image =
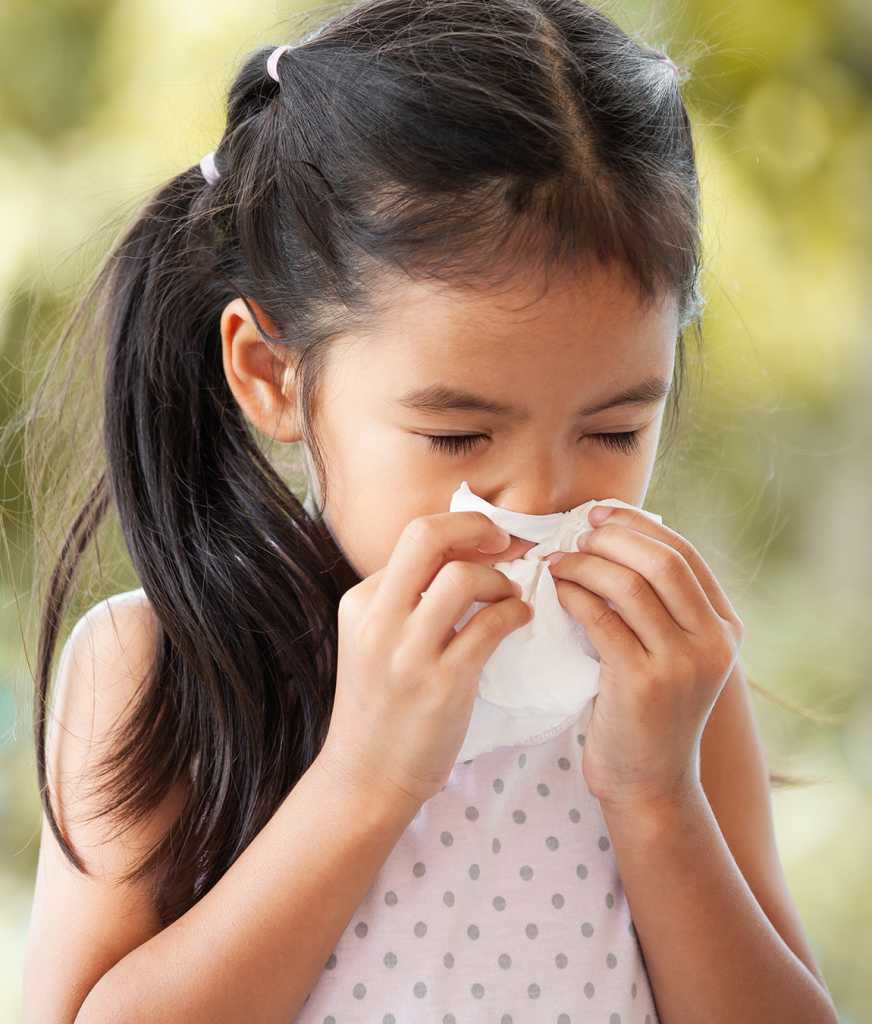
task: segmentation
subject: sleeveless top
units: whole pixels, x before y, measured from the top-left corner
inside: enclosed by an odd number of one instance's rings
[[[418,1024],[658,1024],[654,1002],[600,805],[585,783],[580,767],[588,709],[541,742],[497,749],[455,766],[443,790],[425,803],[384,864],[295,1019],[295,1024]]]

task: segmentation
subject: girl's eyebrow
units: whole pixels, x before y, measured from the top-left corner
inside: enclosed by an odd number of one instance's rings
[[[649,378],[630,387],[615,396],[593,406],[579,410],[579,416],[589,416],[616,407],[634,404],[653,404],[660,401],[668,396],[672,389],[671,381],[660,378]]]
[[[529,417],[528,413],[501,404],[470,392],[439,384],[435,384],[412,392],[398,399],[397,403],[411,409],[428,412],[469,411],[485,412],[521,420]],[[638,404],[652,404],[667,397],[672,388],[671,381],[659,378],[648,378],[595,405],[579,409],[576,414],[580,418],[589,416],[620,406]]]
[[[415,410],[431,412],[454,411],[477,411],[518,418],[526,418],[527,414],[474,394],[444,385],[435,384],[412,392],[397,400],[398,404]]]

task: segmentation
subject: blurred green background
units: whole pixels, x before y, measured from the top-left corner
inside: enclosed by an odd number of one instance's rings
[[[744,658],[750,677],[774,696],[756,701],[772,772],[804,781],[773,791],[777,836],[789,883],[845,1024],[872,1024],[872,435],[872,6],[865,0],[695,0],[660,8],[636,0],[610,9],[644,38],[693,63],[684,89],[697,118],[706,220],[708,306],[694,415],[663,464],[649,503],[700,547],[728,589],[748,627]],[[53,328],[99,257],[100,228],[164,178],[213,148],[221,123],[221,96],[238,56],[257,43],[284,40],[283,17],[297,7],[274,8],[246,0],[1,0],[0,28],[0,418],[14,414],[31,368],[21,357],[25,333],[52,341]],[[4,570],[0,622],[0,1024],[18,1022],[21,968],[37,852],[39,817],[30,746],[28,674],[9,572]],[[25,615],[31,535],[15,449],[4,467],[2,498]],[[795,714],[784,701],[815,713]]]

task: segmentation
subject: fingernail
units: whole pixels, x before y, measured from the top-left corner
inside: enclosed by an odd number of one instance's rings
[[[516,595],[516,596],[521,597],[522,593],[522,588],[520,584],[516,581],[512,579],[511,584],[512,588]]]
[[[589,539],[593,534],[594,530],[588,530],[581,534],[578,538],[576,542],[578,548],[581,549],[586,546]]]
[[[546,556],[544,560],[550,565],[555,565],[563,556],[563,552],[558,551],[550,554]]]
[[[595,506],[591,510],[588,516],[589,520],[594,520],[601,525],[608,517],[613,510],[610,506]]]
[[[500,538],[508,545],[510,538],[510,534],[503,528],[495,524],[494,524]]]

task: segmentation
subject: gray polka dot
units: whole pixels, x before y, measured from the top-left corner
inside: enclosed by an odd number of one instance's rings
[[[448,1013],[444,1016],[442,1020],[442,1024],[456,1024],[456,1019],[453,1014]]]
[[[476,864],[472,864],[469,869],[469,876],[473,881],[477,881],[480,876],[480,867]]]
[[[500,1024],[513,1024],[513,1018],[508,1014],[503,1014],[500,1020]]]
[[[592,789],[588,786],[588,792],[591,797],[595,799],[597,799],[595,794]]]
[[[417,878],[421,878],[425,874],[426,870],[425,864],[421,862],[417,862],[413,867],[413,875]]]
[[[508,954],[504,953],[499,956],[498,960],[498,964],[501,969],[505,970],[511,967],[512,962],[511,958]]]
[[[594,986],[591,982],[587,982],[584,987],[584,992],[585,996],[589,999],[593,998],[595,991]]]
[[[444,955],[443,959],[443,963],[446,968],[449,969],[453,968],[455,960],[452,954],[449,952]]]
[[[467,934],[470,939],[474,941],[478,939],[480,935],[480,930],[476,925],[472,924],[467,928]]]
[[[492,850],[495,854],[499,853],[501,849],[501,845],[500,841],[495,837],[492,843]]]
[[[324,1018],[323,1024],[336,1024],[335,1017],[329,1015]]]
[[[557,838],[553,836],[549,836],[546,840],[546,845],[547,849],[553,852],[557,850],[559,846],[559,842]]]
[[[440,837],[441,843],[446,847],[450,847],[453,843],[454,839],[451,833],[447,831],[443,831]]]
[[[526,881],[532,880],[533,874],[533,869],[528,865],[524,865],[526,866],[522,866],[519,873],[521,878]]]
[[[420,808],[416,815],[415,815],[413,820],[417,820],[420,818],[422,811]]]
[[[537,785],[537,792],[540,796],[544,797],[548,796],[550,791],[547,785],[541,783]]]
[[[637,935],[634,923],[631,921],[628,928],[629,933],[636,939]]]
[[[494,790],[497,794],[501,794],[504,789],[504,783],[502,779],[496,778],[498,779],[494,779],[492,784]]]
[[[566,757],[562,757],[558,759],[558,766],[561,770],[566,771],[572,766],[570,762]]]
[[[582,880],[587,879],[588,871],[585,865],[579,864],[576,869],[577,876]]]
[[[468,765],[472,763],[473,763],[473,759],[468,759],[463,762],[464,765]]]
[[[497,911],[501,911],[505,909],[506,905],[506,901],[502,896],[498,896],[493,899],[492,904]]]
[[[541,990],[538,984],[533,983],[528,986],[527,993],[530,999],[538,999],[541,993]]]
[[[531,923],[525,927],[525,933],[529,939],[535,939],[538,934],[538,928],[535,924]]]
[[[609,953],[606,958],[606,964],[609,969],[614,969],[617,964],[617,960],[614,954]]]
[[[523,824],[526,819],[526,814],[521,810],[515,810],[512,816],[515,823],[519,824]]]
[[[568,962],[568,957],[562,953],[557,955],[555,959],[555,963],[558,969],[563,969],[567,966]]]
[[[594,933],[594,929],[591,923],[586,922],[581,926],[581,931],[582,935],[586,938],[590,938]]]
[[[483,986],[479,983],[474,983],[471,988],[471,993],[474,999],[482,999],[485,993]]]
[[[578,734],[577,739],[578,745],[584,747],[585,737],[583,734]]]
[[[651,1019],[650,1014],[646,1014],[645,1020],[644,1024],[651,1024]]]
[[[337,964],[337,959],[335,954],[331,954],[328,959],[325,965],[325,970],[334,970]]]
[[[384,1016],[382,1020],[382,1024],[396,1024],[396,1018],[393,1014],[389,1013]]]
[[[455,906],[455,897],[454,893],[450,891],[446,891],[443,895],[443,901],[445,905],[449,908]]]
[[[605,897],[605,903],[607,908],[612,909],[614,905],[614,897],[612,893],[607,893]]]
[[[397,905],[398,899],[396,892],[390,891],[385,894],[384,901],[387,906],[392,907]]]
[[[621,1024],[621,1016],[617,1013],[611,1013],[609,1020],[609,1024]]]
[[[558,910],[563,908],[565,902],[564,897],[560,894],[554,894],[551,901],[553,906]]]
[[[465,815],[467,819],[472,822],[477,820],[479,816],[479,810],[473,806],[468,806],[465,811]]]
[[[366,987],[361,983],[357,983],[353,988],[352,993],[355,999],[361,1000],[365,997],[366,993]]]
[[[635,999],[637,996],[637,986],[635,982],[634,982],[631,987],[631,997]]]
[[[391,969],[397,965],[398,959],[395,953],[389,952],[384,955],[383,962],[387,968]]]
[[[355,935],[359,938],[365,938],[368,933],[368,925],[364,922],[360,922],[354,927]]]
[[[518,762],[518,768],[522,768],[526,765],[527,755],[522,753],[519,757]]]
[[[415,924],[414,929],[414,934],[420,938],[426,935],[427,929],[427,925],[422,921],[420,921]]]
[[[558,1016],[557,1020],[557,1024],[571,1024],[571,1019],[568,1014],[563,1013]]]
[[[413,993],[416,998],[421,999],[425,997],[427,993],[427,985],[422,981],[418,981],[413,988]]]
[[[601,836],[598,840],[598,845],[599,849],[603,851],[607,851],[610,847],[610,843],[609,839],[605,836]]]
[[[573,808],[569,812],[569,817],[572,822],[576,824],[580,822],[580,818],[581,816],[578,810]]]

